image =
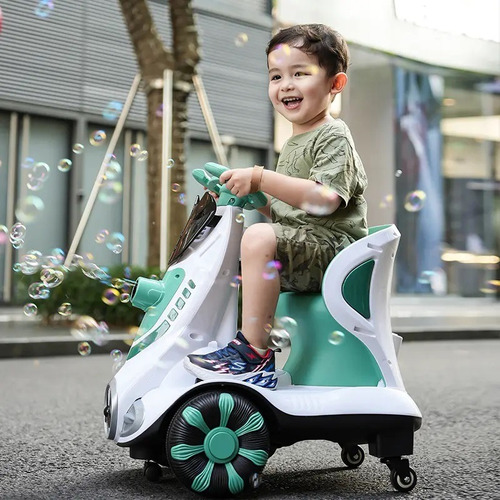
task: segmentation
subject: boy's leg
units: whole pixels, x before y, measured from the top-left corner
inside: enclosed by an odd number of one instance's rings
[[[278,272],[273,279],[265,279],[263,275],[266,269],[266,264],[275,259],[276,251],[276,234],[268,223],[258,223],[252,225],[244,232],[241,244],[242,292],[242,331],[249,343],[258,348],[266,349],[269,335],[269,329],[267,325],[272,324],[280,291],[280,280]]]

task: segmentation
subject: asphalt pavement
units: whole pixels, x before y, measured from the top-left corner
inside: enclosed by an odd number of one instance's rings
[[[276,451],[265,468],[261,488],[239,498],[275,500],[290,499],[389,499],[401,498],[422,499],[500,499],[500,434],[498,430],[498,417],[500,413],[500,380],[498,369],[500,342],[496,340],[403,342],[399,360],[406,388],[423,413],[423,426],[415,435],[415,450],[409,461],[419,477],[417,487],[408,495],[395,493],[390,485],[388,468],[369,455],[359,469],[349,470],[341,463],[339,446],[325,441],[306,441]],[[159,483],[150,483],[142,476],[142,462],[129,458],[127,449],[120,448],[104,437],[102,419],[103,394],[106,384],[112,375],[112,361],[109,356],[92,354],[88,357],[66,356],[0,360],[0,427],[2,435],[0,442],[0,498],[7,500],[122,499],[200,499],[183,488],[167,469]]]

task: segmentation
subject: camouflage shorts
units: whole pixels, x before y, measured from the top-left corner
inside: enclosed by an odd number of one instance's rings
[[[334,247],[320,240],[305,227],[297,227],[284,226],[277,223],[270,224],[274,231],[277,239],[277,248],[276,257],[281,263],[281,290],[297,292],[319,292],[324,274],[335,253]]]

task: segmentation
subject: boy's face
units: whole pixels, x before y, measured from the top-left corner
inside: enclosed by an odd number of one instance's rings
[[[286,45],[279,45],[268,54],[269,81],[268,94],[275,110],[292,123],[294,135],[312,130],[330,119],[329,111],[330,105],[335,94],[341,91],[344,85],[339,89],[336,80],[338,75],[328,78],[325,69],[319,66],[316,56],[310,55],[295,47]]]

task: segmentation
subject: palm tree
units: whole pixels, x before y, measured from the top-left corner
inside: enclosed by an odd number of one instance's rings
[[[172,49],[166,48],[158,34],[146,0],[119,0],[122,11],[140,69],[147,98],[148,174],[148,204],[149,216],[148,235],[149,239],[148,252],[148,266],[158,266],[160,262],[160,230],[161,194],[160,190],[162,165],[162,121],[157,112],[161,108],[163,101],[163,77],[165,69],[171,69],[173,73],[172,146],[172,158],[176,163],[171,172],[171,182],[184,186],[185,174],[185,159],[184,142],[188,122],[187,109],[187,100],[193,86],[192,79],[200,58],[198,36],[194,18],[191,0],[169,0],[169,7],[173,36]],[[185,206],[172,196],[169,205],[171,243],[175,243],[176,236],[180,234],[187,216]]]

